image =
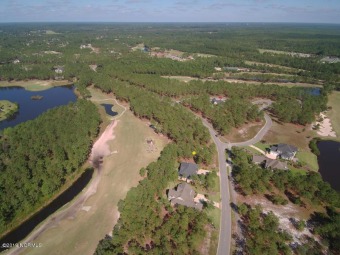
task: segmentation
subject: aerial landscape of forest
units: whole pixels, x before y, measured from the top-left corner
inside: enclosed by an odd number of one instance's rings
[[[220,255],[239,254],[340,254],[340,24],[317,23],[249,22],[142,22],[57,22],[0,20],[0,254],[216,254]]]

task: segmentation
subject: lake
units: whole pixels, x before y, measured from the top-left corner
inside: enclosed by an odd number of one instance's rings
[[[320,155],[318,157],[319,171],[324,181],[328,182],[334,190],[340,191],[340,144],[339,142],[331,141],[318,141],[317,145],[320,151]]]
[[[19,104],[19,111],[13,116],[9,119],[0,122],[0,131],[8,127],[12,127],[23,122],[34,119],[47,110],[55,107],[68,104],[70,102],[75,102],[77,98],[74,92],[74,86],[62,86],[52,88],[42,91],[30,91],[26,90],[22,87],[0,87],[0,100],[8,100]],[[42,96],[42,99],[38,100],[32,100],[31,97],[34,96],[38,96]]]

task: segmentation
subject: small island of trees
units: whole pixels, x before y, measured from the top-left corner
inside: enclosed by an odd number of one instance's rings
[[[0,121],[2,121],[12,116],[18,111],[19,107],[20,106],[16,103],[11,102],[7,100],[0,100]]]

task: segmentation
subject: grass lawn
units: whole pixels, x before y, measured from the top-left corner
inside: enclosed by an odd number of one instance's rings
[[[108,142],[112,150],[118,152],[104,158],[104,163],[102,167],[102,177],[99,182],[97,190],[80,208],[84,207],[75,214],[59,222],[59,224],[49,229],[34,241],[43,244],[43,247],[36,249],[26,249],[24,254],[93,254],[98,243],[105,235],[111,233],[114,225],[119,217],[117,206],[119,200],[124,198],[131,187],[137,186],[140,179],[139,169],[146,166],[151,162],[156,160],[159,156],[162,149],[168,141],[165,137],[157,135],[145,123],[134,116],[130,111],[126,111],[120,118],[117,126],[114,131],[115,139]],[[157,150],[153,152],[147,152],[146,138],[151,138],[156,142]],[[112,95],[96,95],[105,97],[112,100]],[[64,207],[60,210],[63,210],[68,207]],[[108,118],[103,121],[108,122]]]
[[[4,81],[0,81],[0,87],[8,87],[19,86],[25,88],[26,90],[33,91],[42,91],[51,88],[55,86],[61,86],[70,85],[74,84],[66,80],[54,81],[56,80],[30,80],[28,81],[10,81],[12,82]]]
[[[254,146],[266,152],[266,149],[270,148],[271,144],[268,144],[259,142],[255,144],[254,145]]]
[[[302,169],[300,169],[293,167],[289,167],[290,171],[294,174],[292,175],[306,175],[307,173],[307,171]]]
[[[340,139],[340,96],[340,92],[338,91],[334,91],[329,97],[328,107],[329,106],[333,108],[327,112],[327,114],[329,117],[330,118],[333,129],[335,131],[339,141]]]
[[[246,150],[252,154],[257,155],[262,155],[260,152],[253,148],[249,146],[247,146],[243,148],[247,149]]]
[[[264,137],[263,140],[268,144],[273,144],[284,143],[296,146],[300,150],[309,151],[309,142],[311,138],[315,136],[315,131],[311,130],[310,126],[306,126],[298,125],[290,123],[281,123],[273,119],[273,124],[271,128]]]
[[[207,210],[207,214],[210,219],[211,219],[213,223],[217,230],[218,228],[219,230],[220,224],[220,214],[221,212],[219,208],[215,208],[215,206],[213,209]]]
[[[317,156],[311,152],[307,151],[298,151],[298,153],[296,155],[300,162],[307,164],[310,168],[310,169],[314,171],[318,171],[319,167],[318,165]]]

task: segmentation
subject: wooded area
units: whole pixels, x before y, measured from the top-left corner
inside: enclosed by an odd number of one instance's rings
[[[90,102],[83,100],[50,110],[35,119],[4,130],[0,140],[0,231],[1,233],[10,228],[12,223],[25,217],[39,207],[56,193],[62,186],[70,175],[78,169],[88,158],[91,148],[92,143],[98,133],[100,120],[99,114],[95,106]]]

